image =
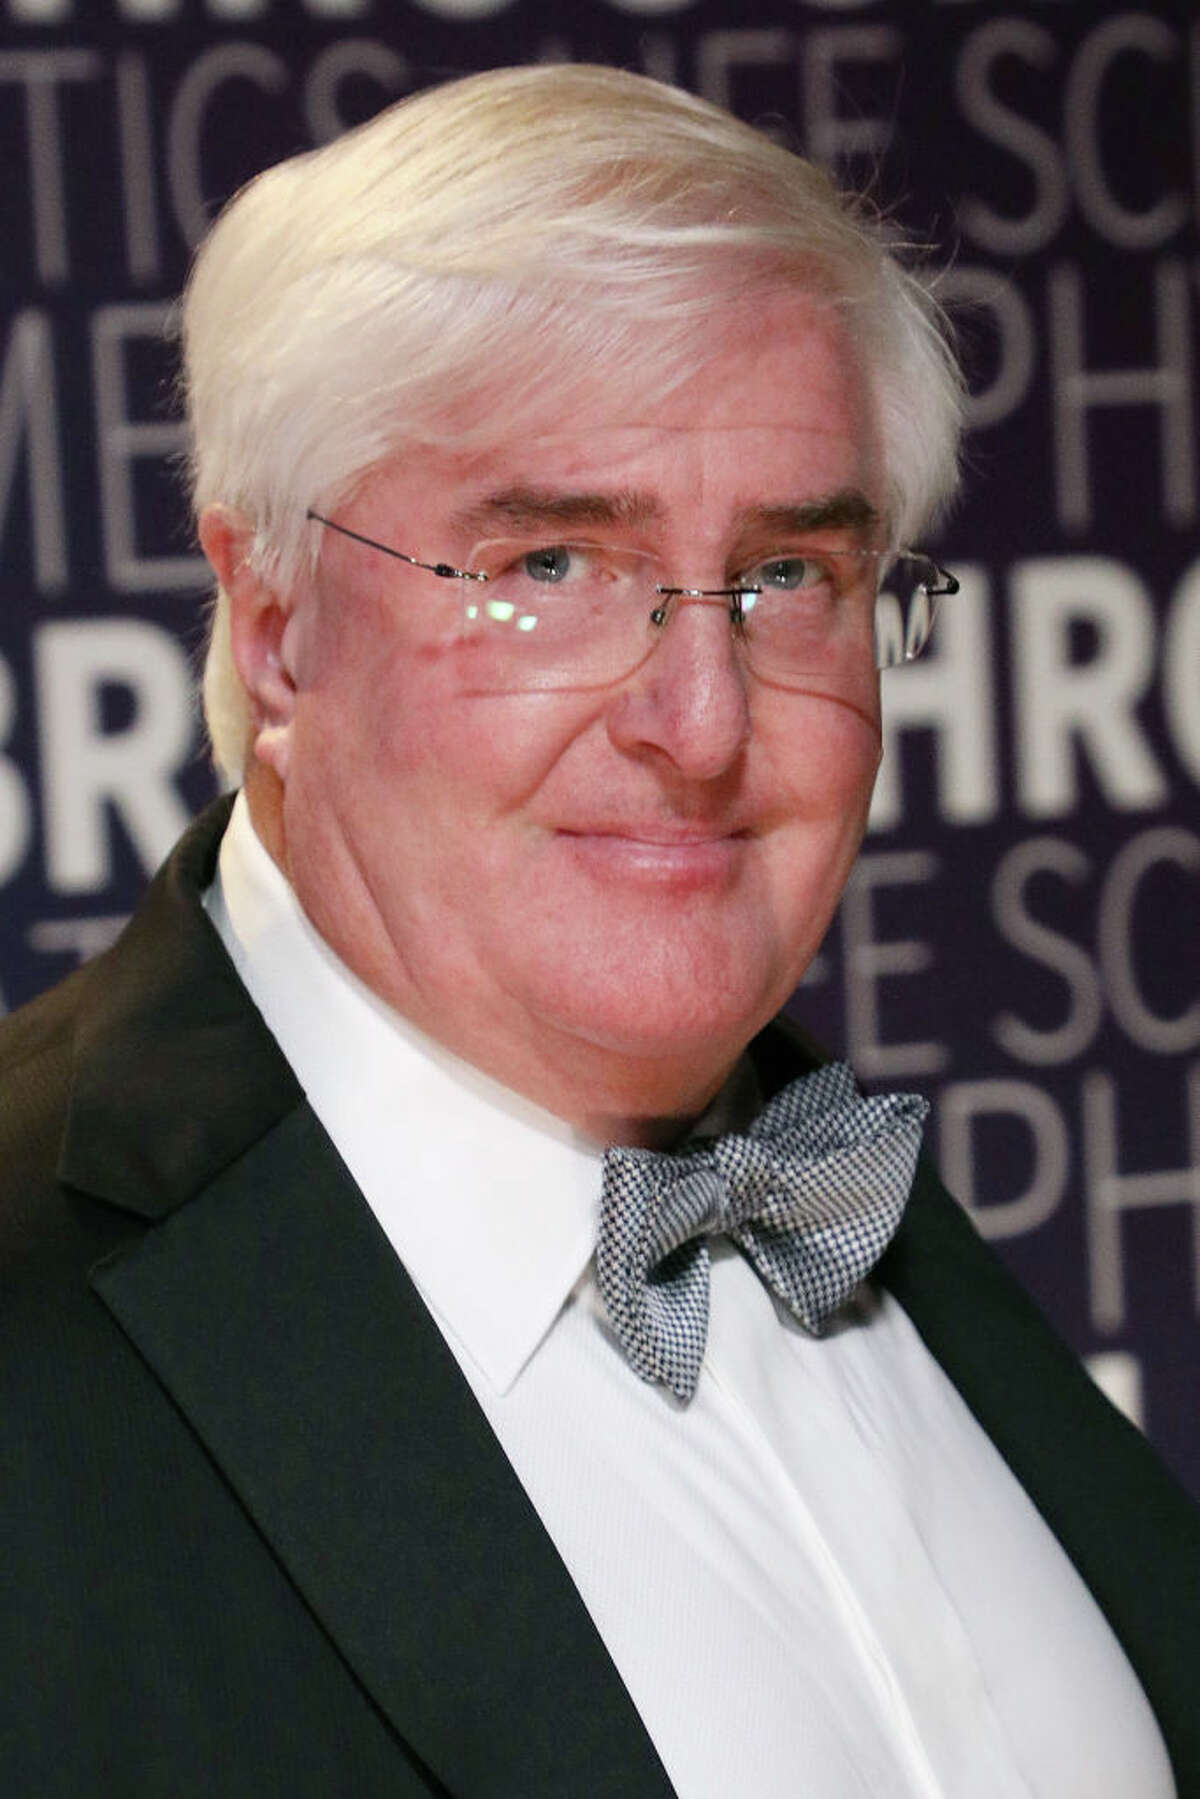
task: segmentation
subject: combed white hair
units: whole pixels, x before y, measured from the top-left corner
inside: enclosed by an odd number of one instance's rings
[[[183,340],[195,510],[224,501],[254,521],[256,567],[285,584],[303,567],[307,508],[330,510],[373,468],[408,445],[483,442],[516,433],[588,390],[662,398],[701,366],[703,326],[719,303],[789,286],[853,311],[847,327],[865,367],[882,444],[890,524],[897,538],[911,539],[940,511],[956,485],[962,385],[939,310],[922,275],[905,267],[883,223],[837,191],[823,172],[713,105],[645,77],[589,65],[540,65],[478,74],[400,102],[334,143],[270,168],[232,199],[199,252],[184,299]],[[217,763],[233,779],[240,771],[250,719],[231,655],[227,597],[218,593],[204,682],[205,710]]]

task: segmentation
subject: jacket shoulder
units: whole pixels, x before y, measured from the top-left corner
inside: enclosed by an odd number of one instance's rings
[[[62,1161],[72,1114],[100,1071],[106,1081],[114,1115],[154,1078],[155,1049],[145,1022],[144,994],[162,983],[163,971],[177,968],[187,935],[186,909],[173,892],[191,884],[198,907],[200,882],[213,863],[228,808],[222,803],[191,827],[159,874],[134,918],[112,946],[50,990],[0,1020],[0,1281],[9,1292],[21,1269],[66,1257],[74,1267],[81,1253],[93,1257],[124,1234],[111,1210],[75,1187]],[[80,1128],[91,1141],[106,1122],[87,1115]]]

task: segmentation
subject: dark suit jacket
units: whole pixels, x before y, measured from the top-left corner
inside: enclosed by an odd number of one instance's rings
[[[481,1799],[648,1799],[672,1788],[568,1576],[433,1324],[304,1098],[198,905],[225,818],[220,808],[187,834],[116,948],[0,1028],[0,1793],[13,1796],[146,1795],[155,1799],[456,1794]],[[1132,1429],[1111,1411],[925,1170],[882,1273],[1041,1508],[1108,1614],[1158,1714],[1184,1795],[1200,1795],[1200,1536],[1194,1510]],[[804,1052],[782,1027],[753,1046],[768,1092],[803,1065]]]

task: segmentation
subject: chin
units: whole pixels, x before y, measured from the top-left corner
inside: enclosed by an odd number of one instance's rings
[[[691,971],[683,979],[648,964],[621,982],[592,980],[557,989],[553,996],[545,993],[540,1015],[565,1035],[638,1064],[675,1062],[682,1068],[726,1065],[786,1000],[792,986],[767,979],[761,970],[735,980],[729,967],[704,979]]]

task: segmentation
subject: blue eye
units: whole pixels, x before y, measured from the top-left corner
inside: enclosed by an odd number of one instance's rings
[[[824,572],[820,564],[806,558],[796,556],[773,558],[758,565],[747,573],[742,579],[745,586],[786,591],[794,591],[814,585],[822,579]]]
[[[539,583],[554,584],[564,581],[571,572],[572,551],[567,547],[559,545],[540,548],[526,553],[522,560],[522,571],[532,580]]]

